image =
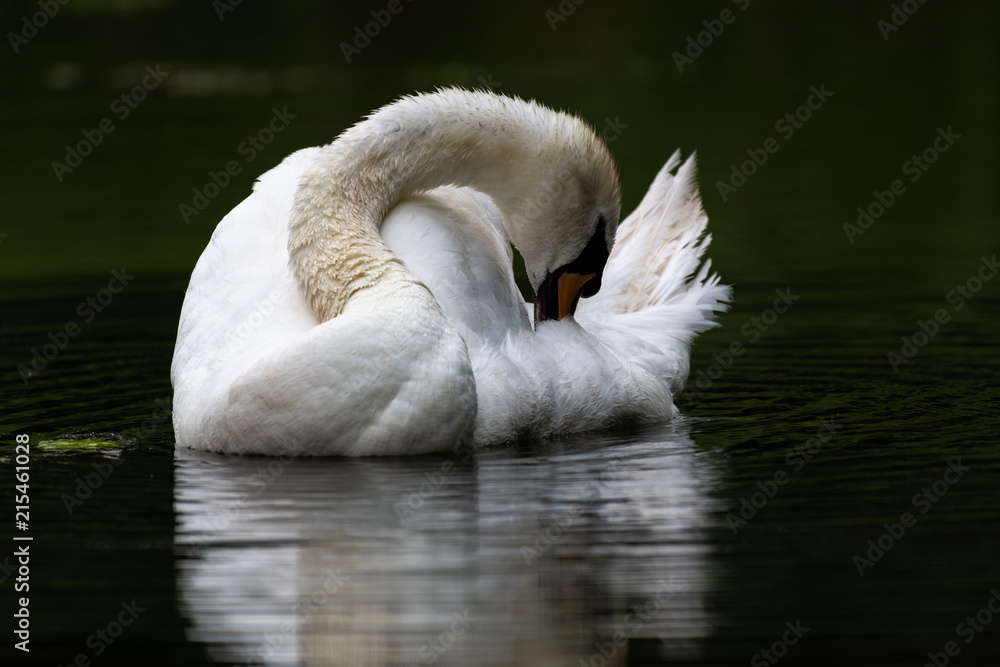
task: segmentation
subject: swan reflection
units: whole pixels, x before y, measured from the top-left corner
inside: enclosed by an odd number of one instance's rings
[[[626,664],[629,652],[670,660],[697,657],[711,623],[704,602],[709,582],[707,537],[718,477],[715,457],[696,449],[683,419],[669,425],[616,435],[584,435],[533,444],[531,453],[517,447],[406,459],[321,459],[233,458],[177,449],[176,490],[178,577],[190,638],[205,645],[214,660],[244,664],[359,665],[479,665]]]

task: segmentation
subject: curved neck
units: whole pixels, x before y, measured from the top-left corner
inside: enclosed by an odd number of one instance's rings
[[[338,315],[352,295],[361,289],[374,286],[391,273],[406,272],[379,237],[380,224],[392,207],[406,195],[444,185],[470,186],[491,196],[504,214],[508,235],[512,237],[508,214],[516,210],[540,176],[566,156],[557,149],[580,121],[538,106],[485,93],[442,91],[434,94],[405,98],[376,112],[324,148],[321,156],[303,177],[297,191],[288,244],[292,268],[316,316],[323,322]]]

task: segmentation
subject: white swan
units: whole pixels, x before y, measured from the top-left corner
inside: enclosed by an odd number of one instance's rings
[[[627,420],[660,421],[674,416],[672,395],[683,386],[689,369],[688,348],[694,334],[712,326],[713,313],[723,309],[729,291],[700,259],[710,239],[693,180],[693,159],[680,166],[676,152],[657,177],[640,206],[618,229],[620,203],[616,167],[604,143],[579,119],[536,104],[490,93],[450,89],[405,98],[382,108],[326,146],[298,151],[258,179],[253,193],[222,220],[194,270],[183,305],[172,367],[174,426],[178,446],[218,452],[303,455],[383,455],[446,451],[467,443],[481,444],[604,427]],[[534,321],[513,281],[511,242],[520,250],[535,295]]]

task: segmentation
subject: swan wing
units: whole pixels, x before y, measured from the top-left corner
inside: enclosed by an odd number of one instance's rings
[[[587,328],[602,327],[605,337],[635,336],[657,348],[665,356],[659,360],[674,392],[683,386],[688,372],[690,342],[696,334],[714,326],[714,313],[726,310],[730,291],[711,270],[710,259],[701,260],[712,237],[706,233],[707,220],[696,185],[696,167],[693,155],[682,163],[679,152],[675,152],[659,172],[637,209],[622,222],[604,274],[602,288],[595,296],[581,301],[576,315]]]
[[[320,150],[308,149],[295,153],[259,179],[252,193],[222,220],[196,266],[183,304],[171,374],[174,390],[174,425],[178,445],[213,452],[307,455],[406,454],[446,450],[471,436],[476,410],[474,380],[463,340],[444,318],[427,289],[413,282],[386,279],[359,293],[337,318],[320,323],[310,309],[288,265],[288,221],[301,175],[312,166]]]
[[[380,233],[389,248],[434,295],[447,319],[456,326],[469,344],[497,346],[514,332],[532,330],[525,303],[515,283],[512,268],[512,250],[504,228],[502,214],[490,197],[471,188],[447,186],[407,197],[392,210],[383,222]]]
[[[510,246],[499,210],[488,196],[469,188],[445,187],[407,198],[391,211],[380,231],[388,246],[415,276],[431,290],[448,320],[458,329],[466,343],[475,378],[478,407],[474,440],[480,444],[503,442],[522,436],[545,436],[555,433],[603,428],[631,417],[660,422],[673,416],[670,393],[659,378],[670,371],[661,352],[637,338],[597,324],[592,332],[571,319],[545,322],[535,332],[526,305],[514,281]]]
[[[176,389],[178,382],[203,388],[196,393],[200,395],[231,385],[236,374],[269,350],[280,346],[291,337],[303,333],[319,324],[301,295],[288,267],[287,228],[292,199],[299,178],[319,152],[314,148],[294,152],[278,166],[262,175],[254,185],[252,193],[223,218],[214,231],[209,243],[192,272],[181,313],[171,373]],[[177,392],[182,400],[193,392]]]

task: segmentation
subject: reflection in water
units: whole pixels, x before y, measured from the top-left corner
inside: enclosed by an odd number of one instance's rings
[[[253,664],[444,665],[625,664],[628,652],[645,651],[654,659],[696,658],[710,625],[703,601],[709,583],[707,529],[719,472],[712,456],[696,451],[683,420],[671,425],[618,436],[588,435],[539,443],[532,453],[509,448],[451,456],[387,460],[226,458],[178,450],[176,466],[177,549],[183,613],[189,618],[191,639],[206,644],[216,660]]]

